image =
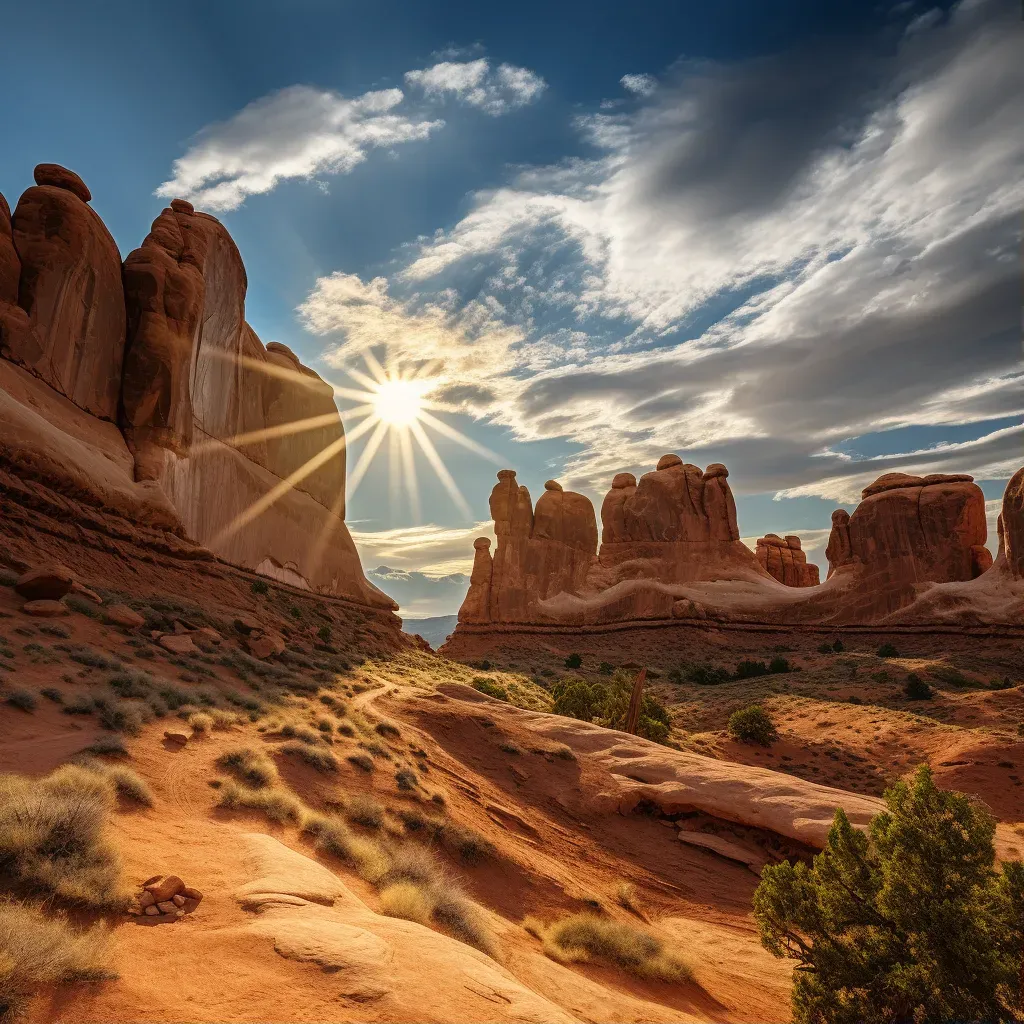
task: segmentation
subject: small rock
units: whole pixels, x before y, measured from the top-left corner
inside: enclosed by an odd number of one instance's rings
[[[172,901],[175,906],[179,908],[184,907],[186,900],[181,894],[177,894],[172,897]]]
[[[40,599],[26,602],[21,609],[25,614],[38,617],[53,617],[64,616],[68,614],[68,608],[59,600]]]
[[[239,632],[245,635],[248,635],[254,632],[261,632],[263,628],[262,624],[256,620],[248,616],[239,616],[234,621],[234,628]]]
[[[197,653],[197,649],[191,639],[188,635],[166,634],[160,636],[158,642],[160,646],[172,653],[180,655],[185,655]]]
[[[69,593],[73,588],[74,580],[70,571],[61,565],[51,565],[30,570],[19,577],[14,588],[16,592],[30,602],[43,600],[58,601]]]
[[[161,913],[157,906],[154,904],[146,907],[143,912],[145,916],[157,916]]]
[[[175,912],[174,916],[177,920],[185,916],[185,911],[180,909]]]
[[[193,636],[206,641],[215,645],[219,645],[223,639],[221,635],[217,630],[207,626],[203,626],[193,631]]]
[[[197,889],[190,886],[186,886],[181,890],[180,894],[184,899],[194,901],[197,905],[203,898],[203,894]]]
[[[140,907],[143,909],[157,902],[151,891],[144,891],[139,898],[138,902]]]
[[[146,623],[144,617],[126,605],[119,604],[107,608],[104,614],[104,621],[110,624],[131,629],[139,628]]]
[[[103,605],[103,599],[99,594],[83,585],[77,581],[73,581],[72,592],[78,594],[99,605]]]
[[[170,742],[184,745],[188,742],[189,738],[188,734],[167,730],[164,734],[165,739]]]
[[[174,875],[170,875],[163,878],[159,881],[146,886],[147,891],[150,891],[158,904],[164,901],[170,901],[171,897],[180,893],[184,887],[184,883],[180,877]]]
[[[178,908],[172,900],[165,900],[157,903],[156,905],[160,913],[165,914],[173,914]]]
[[[250,635],[247,639],[247,645],[250,653],[255,657],[263,660],[282,653],[286,647],[283,637],[273,633],[264,633],[259,635]]]

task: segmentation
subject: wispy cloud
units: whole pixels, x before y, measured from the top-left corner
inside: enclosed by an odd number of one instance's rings
[[[395,112],[404,98],[400,89],[378,90],[351,99],[335,92],[297,84],[251,102],[229,120],[203,128],[185,155],[173,162],[173,176],[155,191],[158,196],[187,198],[207,210],[222,211],[238,208],[248,196],[267,193],[285,179],[312,179],[318,175],[348,173],[367,158],[368,151],[425,139],[445,123],[440,120],[426,120]]]
[[[430,576],[442,576],[454,573],[470,573],[473,561],[473,539],[484,535],[494,542],[493,523],[487,521],[478,523],[469,528],[448,528],[431,524],[427,525],[378,531],[350,530],[364,565],[371,568],[382,564],[395,569],[410,571],[414,570]]]
[[[620,82],[624,89],[636,95],[646,97],[651,95],[655,90],[657,83],[654,77],[648,74],[626,74],[621,77]]]
[[[532,103],[542,94],[546,87],[545,79],[529,69],[503,63],[493,69],[487,57],[469,61],[443,61],[428,68],[406,72],[405,81],[408,86],[422,90],[426,96],[434,98],[453,98],[495,116],[504,114]]]

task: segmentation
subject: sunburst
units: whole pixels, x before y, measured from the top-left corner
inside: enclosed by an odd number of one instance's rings
[[[448,404],[429,397],[445,383],[442,375],[432,376],[432,363],[406,374],[399,363],[385,368],[370,352],[364,354],[367,373],[352,367],[346,372],[362,389],[341,387],[330,382],[336,398],[356,403],[340,412],[347,429],[346,435],[332,442],[235,517],[210,543],[215,547],[255,519],[316,470],[343,452],[354,440],[369,435],[344,488],[335,501],[331,512],[338,515],[345,500],[355,494],[386,440],[388,444],[389,474],[392,503],[404,488],[415,524],[421,521],[417,460],[417,448],[462,515],[472,518],[471,509],[428,434],[429,430],[496,464],[501,461],[496,454],[433,414],[458,411]],[[335,423],[334,415],[328,413],[245,433],[220,441],[208,441],[194,447],[194,453],[224,443],[238,447],[275,437],[283,437]],[[246,359],[249,368],[275,376],[294,378],[305,385],[309,380],[298,373]],[[329,539],[323,534],[316,548]]]

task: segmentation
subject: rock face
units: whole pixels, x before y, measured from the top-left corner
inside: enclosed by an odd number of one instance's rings
[[[984,494],[968,475],[935,475],[919,477],[894,472],[883,476],[862,491],[862,500],[851,517],[841,509],[833,514],[833,527],[826,553],[830,563],[829,576],[845,565],[860,565],[867,573],[895,583],[953,582],[975,579],[993,563],[985,544],[987,534]]]
[[[5,238],[6,202],[0,218],[0,354],[19,363],[85,411],[110,421],[116,419],[125,336],[125,308],[121,282],[120,252],[99,216],[87,204],[92,195],[77,175],[57,165],[45,164],[36,167],[36,186],[24,192],[11,219],[10,241]],[[13,274],[12,244],[18,269],[17,305],[24,315],[12,314],[10,284]]]
[[[1000,548],[1010,575],[1015,579],[1024,579],[1024,469],[1020,469],[1011,479],[1004,493],[1002,511],[999,518],[1000,540]]]
[[[0,354],[8,361],[0,366],[0,458],[69,494],[136,522],[184,535],[227,560],[289,583],[385,608],[395,605],[366,581],[345,522],[345,439],[332,388],[281,343],[265,347],[245,320],[246,273],[236,246],[221,223],[177,199],[157,217],[147,238],[123,263],[108,230],[88,204],[92,193],[77,174],[56,164],[38,165],[34,185],[23,194],[13,216],[0,196]]]
[[[799,587],[818,586],[820,581],[818,566],[812,563],[808,563],[799,536],[787,535],[784,539],[774,534],[768,534],[756,541],[756,552],[758,560],[764,569],[774,578],[788,586]]]

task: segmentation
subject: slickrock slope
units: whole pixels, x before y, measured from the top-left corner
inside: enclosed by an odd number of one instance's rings
[[[724,624],[732,626],[862,626],[950,624],[1024,627],[1024,586],[1020,585],[1023,487],[1019,473],[1007,488],[1001,525],[1005,550],[994,562],[988,549],[984,494],[970,476],[887,474],[865,489],[855,512],[835,511],[827,551],[830,566],[827,581],[819,583],[817,566],[808,564],[798,537],[769,535],[758,540],[756,556],[740,540],[726,467],[714,465],[703,471],[668,454],[638,483],[632,473],[617,474],[602,507],[602,544],[596,552],[591,532],[576,524],[541,540],[531,522],[529,495],[505,469],[491,499],[498,545],[492,561],[486,540],[477,541],[472,581],[455,633],[442,650],[453,657],[480,658],[511,634],[582,628],[580,646],[603,629],[649,624],[706,628]],[[589,501],[572,494],[572,514],[560,523],[588,524]]]
[[[75,173],[56,165],[42,164],[13,214],[0,196],[0,465],[18,480],[34,482],[104,515],[123,518],[128,533],[135,527],[174,533],[177,547],[207,546],[216,556],[290,584],[388,610],[395,604],[366,581],[345,522],[345,441],[331,387],[282,344],[263,345],[244,318],[246,275],[239,252],[223,225],[179,199],[159,214],[142,245],[122,263],[115,243],[90,204],[90,190]]]
[[[781,538],[774,534],[769,534],[756,541],[756,551],[759,563],[774,578],[785,585],[797,587],[817,586],[820,582],[818,566],[812,563],[808,563],[799,537],[791,535]]]

